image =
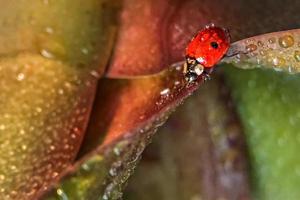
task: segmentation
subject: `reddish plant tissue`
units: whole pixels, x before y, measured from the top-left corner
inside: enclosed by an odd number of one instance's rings
[[[291,0],[268,1],[264,1],[263,7],[260,1],[222,0],[188,0],[184,1],[176,0],[124,0],[120,20],[120,25],[114,51],[108,68],[105,75],[109,77],[119,78],[153,74],[161,71],[173,63],[184,60],[184,50],[192,36],[205,25],[212,22],[221,26],[229,29],[233,41],[264,33],[297,28],[299,27],[299,9],[300,2]]]
[[[88,152],[94,148],[99,144],[99,138],[105,133],[104,139],[102,142],[102,146],[112,144],[129,133],[133,134],[138,127],[145,126],[145,124],[151,124],[150,121],[157,118],[160,113],[166,113],[181,102],[185,98],[191,94],[203,81],[202,75],[194,84],[187,84],[182,73],[182,66],[178,65],[164,71],[158,75],[134,79],[103,79],[100,81],[98,90],[90,121],[83,145],[81,154]]]

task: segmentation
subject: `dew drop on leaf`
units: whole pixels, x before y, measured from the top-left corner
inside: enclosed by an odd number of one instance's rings
[[[273,60],[273,64],[276,66],[283,66],[285,63],[285,59],[284,59],[280,57],[275,57]]]
[[[300,51],[296,50],[294,53],[294,57],[298,63],[299,61],[300,63]]]
[[[257,48],[258,47],[254,44],[250,44],[246,46],[246,51],[248,52],[252,52],[256,50]]]
[[[279,45],[284,48],[287,48],[293,46],[294,42],[294,38],[290,35],[285,35],[279,38]]]

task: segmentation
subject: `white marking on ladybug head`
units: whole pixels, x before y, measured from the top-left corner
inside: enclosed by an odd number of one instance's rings
[[[200,64],[198,64],[194,67],[194,71],[198,76],[202,74],[204,70],[204,66]]]
[[[203,57],[200,57],[196,59],[199,63],[203,63],[205,61]]]

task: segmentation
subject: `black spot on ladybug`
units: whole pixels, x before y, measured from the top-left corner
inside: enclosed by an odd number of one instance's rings
[[[210,44],[212,48],[217,49],[219,46],[217,42],[211,42]]]

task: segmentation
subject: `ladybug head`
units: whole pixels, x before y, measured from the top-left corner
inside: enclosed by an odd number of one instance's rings
[[[228,51],[230,43],[230,37],[229,33],[226,29],[214,26],[215,25],[209,25],[211,26],[207,26],[196,35],[191,41],[188,45],[186,51],[186,57],[192,59],[194,59],[200,64],[207,68],[213,67],[226,53]]]

